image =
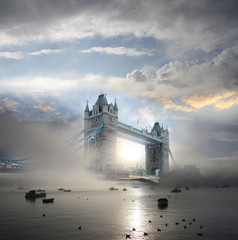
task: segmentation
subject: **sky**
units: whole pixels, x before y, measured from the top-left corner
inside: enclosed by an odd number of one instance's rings
[[[0,0],[0,118],[1,148],[10,147],[12,139],[14,139],[12,146],[22,148],[28,143],[28,151],[32,138],[35,134],[37,124],[45,124],[54,129],[67,129],[71,128],[72,132],[82,127],[83,114],[87,99],[91,109],[101,91],[106,92],[109,104],[116,98],[119,110],[119,121],[137,127],[150,129],[156,120],[170,131],[170,148],[179,166],[190,165],[197,165],[203,174],[220,174],[224,176],[238,176],[238,170],[238,26],[237,1],[233,0],[130,0],[66,0],[19,0]]]

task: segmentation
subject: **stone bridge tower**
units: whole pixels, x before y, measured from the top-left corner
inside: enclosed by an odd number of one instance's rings
[[[164,175],[165,174],[169,172],[169,134],[168,129],[164,129],[164,128],[159,126],[161,125],[157,121],[154,125],[150,134],[157,137],[161,137],[163,141],[163,143],[151,144],[149,144],[145,146],[146,154],[146,174],[149,175],[155,175],[155,172],[158,168],[160,170],[160,174]]]
[[[107,165],[114,164],[116,163],[116,155],[117,133],[118,113],[118,109],[116,99],[114,104],[108,104],[106,96],[104,93],[100,93],[97,100],[94,105],[92,110],[89,109],[88,102],[84,112],[84,136],[86,136],[101,125],[103,123],[105,123],[103,127],[95,137],[86,145],[84,149],[88,164],[88,167],[93,169],[97,171],[102,171],[106,169]]]

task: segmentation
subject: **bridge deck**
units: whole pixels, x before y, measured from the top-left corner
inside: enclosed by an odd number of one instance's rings
[[[124,138],[126,138],[139,143],[145,144],[149,144],[154,143],[154,144],[163,143],[163,140],[159,137],[154,136],[150,134],[145,131],[137,129],[131,126],[125,124],[121,122],[118,122],[118,136]]]

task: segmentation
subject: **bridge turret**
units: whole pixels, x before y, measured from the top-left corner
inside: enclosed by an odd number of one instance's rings
[[[116,155],[117,129],[118,115],[114,112],[115,105],[108,103],[105,93],[100,93],[96,102],[93,107],[91,111],[87,107],[88,114],[85,113],[85,133],[84,131],[85,137],[93,131],[103,123],[104,125],[98,134],[90,142],[85,148],[85,153],[87,156],[90,166],[99,171],[106,169],[107,165],[116,163]]]
[[[166,130],[162,127],[160,127],[160,125],[158,121],[156,121],[152,129],[150,134],[154,136],[161,137],[162,141],[162,143],[158,144],[150,144],[146,145],[146,170],[147,174],[151,174],[154,175],[157,169],[159,169],[161,174],[165,174],[168,173],[169,167],[169,158],[168,154],[169,148],[169,135],[168,130]]]

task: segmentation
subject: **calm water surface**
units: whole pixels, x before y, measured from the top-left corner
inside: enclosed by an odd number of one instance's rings
[[[150,240],[155,239],[163,240],[202,239],[238,239],[238,188],[190,188],[190,190],[182,189],[182,193],[169,193],[171,189],[159,188],[152,189],[146,185],[142,185],[138,188],[133,188],[130,184],[119,186],[119,191],[109,191],[108,189],[89,191],[72,190],[72,192],[60,192],[56,190],[47,190],[47,197],[54,197],[56,202],[48,204],[42,204],[42,200],[37,198],[35,202],[25,200],[25,191],[0,190],[0,202],[1,206],[0,225],[0,239],[22,239],[26,240],[31,239],[70,239],[81,239],[85,240],[102,239],[113,239],[117,240],[126,239],[126,234],[130,234],[132,239],[146,239]],[[161,197],[167,197],[170,195],[168,208],[162,210],[157,207],[157,199]],[[123,186],[127,188],[127,192],[122,191]],[[158,227],[162,230],[160,232],[156,231]],[[148,232],[148,236],[144,236],[144,232]],[[202,233],[202,236],[197,236],[198,232]],[[180,225],[175,225],[176,221]],[[77,229],[81,225],[81,230]],[[185,222],[181,221],[185,218]],[[44,218],[42,214],[46,215]],[[132,230],[134,227],[136,231]]]

